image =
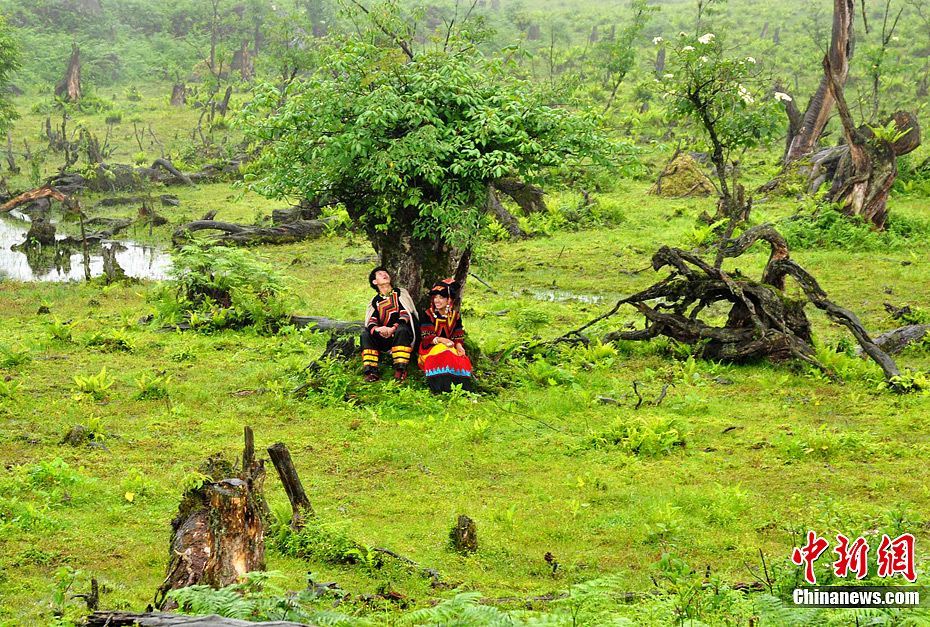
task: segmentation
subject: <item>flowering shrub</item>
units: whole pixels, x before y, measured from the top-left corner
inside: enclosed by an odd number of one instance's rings
[[[731,153],[766,144],[781,128],[782,117],[779,101],[791,98],[782,93],[771,94],[761,66],[754,57],[730,56],[719,38],[712,32],[695,37],[680,33],[677,41],[672,44],[667,73],[660,79],[666,99],[668,116],[674,118],[687,117],[700,125],[714,149],[720,148],[724,160],[730,160]]]

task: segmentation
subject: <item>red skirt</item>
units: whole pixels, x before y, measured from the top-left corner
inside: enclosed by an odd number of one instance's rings
[[[435,392],[441,391],[446,392],[450,391],[452,384],[462,385],[463,389],[471,390],[472,365],[468,356],[460,356],[455,349],[438,343],[427,351],[420,350],[418,360],[419,365],[426,375],[429,388]]]

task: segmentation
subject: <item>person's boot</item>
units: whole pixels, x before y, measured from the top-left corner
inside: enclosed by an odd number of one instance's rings
[[[400,383],[406,380],[407,376],[407,373],[406,369],[395,369],[394,374],[394,380]]]
[[[372,369],[365,372],[364,377],[365,382],[371,383],[376,382],[380,379],[380,375],[377,369]]]

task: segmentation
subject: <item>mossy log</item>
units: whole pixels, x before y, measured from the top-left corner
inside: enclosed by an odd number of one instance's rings
[[[261,227],[210,220],[196,220],[180,226],[173,234],[172,240],[175,245],[182,245],[189,241],[191,233],[204,230],[217,231],[223,234],[213,237],[213,243],[225,245],[286,244],[317,238],[324,234],[331,218],[319,220],[302,220],[269,227]]]

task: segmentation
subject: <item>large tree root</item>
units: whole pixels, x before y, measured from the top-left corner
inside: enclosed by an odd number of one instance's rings
[[[826,313],[829,318],[849,329],[867,355],[879,365],[889,381],[900,373],[896,364],[872,339],[855,314],[831,301],[812,275],[791,260],[785,239],[771,225],[762,225],[750,229],[738,238],[726,241],[721,250],[723,257],[737,258],[759,240],[768,242],[772,250],[760,282],[736,274],[730,275],[689,252],[665,246],[658,250],[652,258],[653,269],[658,271],[667,266],[673,271],[667,277],[647,289],[619,301],[610,312],[546,344],[588,342],[582,332],[596,323],[612,316],[624,305],[633,305],[646,319],[646,328],[616,331],[607,335],[604,340],[643,340],[663,335],[685,344],[700,345],[703,357],[735,362],[766,358],[780,360],[796,358],[829,372],[816,358],[812,342],[810,325],[803,308],[809,302]],[[725,326],[712,326],[699,317],[708,307],[719,302],[729,303],[730,309]],[[784,294],[786,277],[792,277],[807,298],[794,302]]]
[[[190,233],[203,230],[218,231],[223,234],[213,237],[213,243],[227,245],[280,244],[292,243],[320,237],[325,231],[330,219],[321,220],[302,220],[269,227],[262,227],[250,226],[212,220],[197,220],[180,226],[172,236],[172,240],[175,245],[182,245],[190,240]]]

